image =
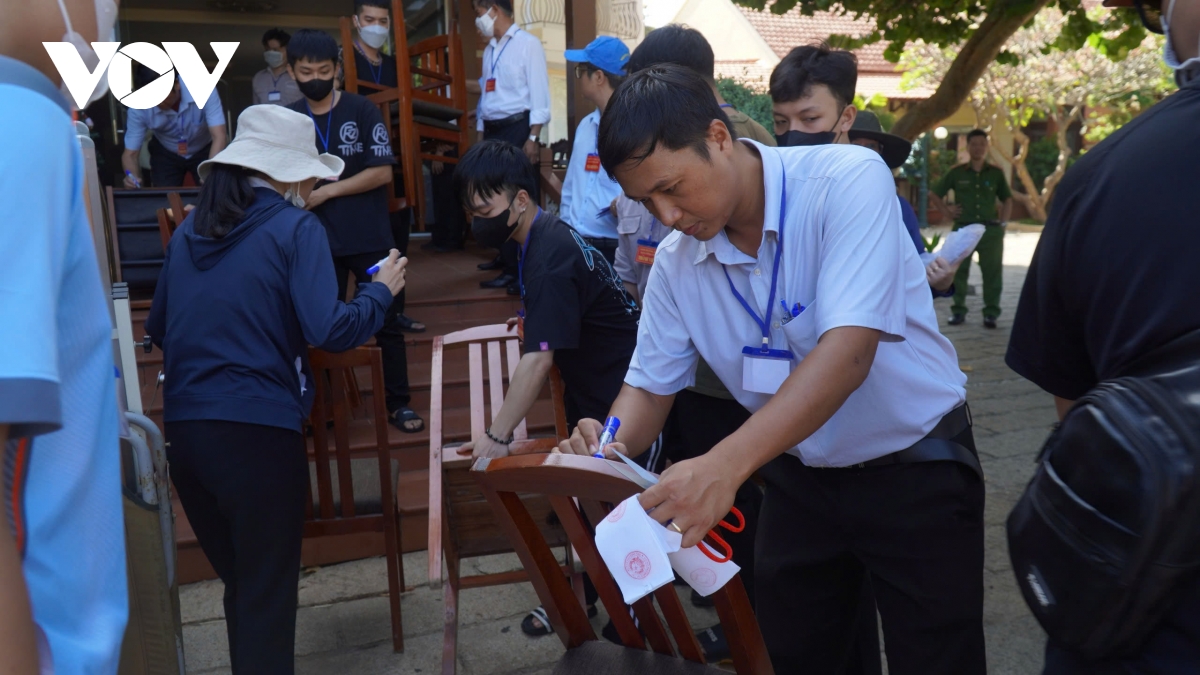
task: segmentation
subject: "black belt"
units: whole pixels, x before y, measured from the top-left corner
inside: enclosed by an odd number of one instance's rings
[[[976,451],[952,440],[972,426],[968,405],[964,403],[944,416],[934,428],[923,438],[908,448],[844,468],[862,468],[932,461],[954,461],[967,465],[982,479],[983,473]]]
[[[496,120],[484,120],[484,125],[485,131],[489,129],[496,129],[505,127],[524,122],[528,120],[530,113],[529,111],[523,111],[504,118]]]
[[[596,248],[602,250],[615,250],[618,246],[618,240],[610,238],[601,238],[584,236],[583,238],[587,243]]]

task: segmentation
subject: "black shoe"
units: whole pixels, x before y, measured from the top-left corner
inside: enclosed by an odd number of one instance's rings
[[[711,628],[701,631],[696,634],[697,639],[703,649],[706,661],[714,664],[731,663],[732,659],[731,652],[722,626],[718,624]]]
[[[506,291],[508,295],[513,296],[521,296],[520,287],[518,283],[512,283],[507,286]]]
[[[505,273],[503,273],[493,280],[480,282],[480,288],[504,288],[511,284],[517,280],[515,276]]]
[[[950,325],[954,326],[963,324],[965,321],[965,314],[953,314],[947,323]]]
[[[997,324],[995,317],[984,317],[983,322],[983,327],[990,329],[997,329]]]
[[[500,269],[503,267],[503,260],[498,256],[489,262],[478,264],[477,268],[482,271],[490,271]]]

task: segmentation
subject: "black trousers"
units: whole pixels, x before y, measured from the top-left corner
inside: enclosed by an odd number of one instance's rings
[[[525,111],[523,115],[514,116],[501,123],[490,123],[485,121],[484,137],[488,140],[500,140],[522,149],[530,134],[531,128],[529,120],[529,113]],[[518,276],[518,243],[510,238],[500,247],[500,256],[504,264],[504,273],[514,276]],[[535,201],[538,201],[537,187],[539,183],[535,182],[535,194],[531,195]]]
[[[894,675],[983,675],[986,671],[982,621],[983,601],[983,483],[970,467],[949,461],[901,464],[879,467],[835,469],[807,468],[794,456],[782,455],[759,470],[767,482],[756,547],[757,615],[776,672],[837,675],[846,671],[860,620],[864,579],[868,575],[881,616],[890,673]],[[957,441],[973,448],[969,428]]]
[[[704,455],[718,443],[733,433],[749,419],[750,414],[738,401],[718,398],[687,390],[678,392],[664,432],[663,443],[663,457],[674,463]],[[751,481],[747,481],[737,491],[734,504],[742,513],[746,522],[746,528],[740,533],[719,530],[720,534],[732,548],[734,561],[742,570],[740,574],[752,605],[755,605],[755,540],[763,497],[761,489]],[[728,521],[733,523],[733,516],[727,516]]]
[[[294,672],[294,645],[304,512],[309,476],[304,440],[299,432],[280,428],[224,421],[189,421],[166,423],[167,453],[171,478],[201,548],[225,585],[224,600],[232,673],[250,675],[287,675]]]
[[[431,184],[433,200],[432,206],[435,221],[431,229],[431,242],[434,246],[449,248],[458,248],[463,245],[467,230],[467,224],[462,205],[455,192],[453,182],[454,164],[443,164],[443,171],[431,174]],[[457,149],[446,152],[449,157],[458,157]]]
[[[193,177],[196,185],[200,184],[198,169],[199,164],[208,159],[210,144],[198,149],[194,150],[190,158],[184,158],[174,151],[164,147],[155,137],[149,143],[151,182],[154,187],[177,187],[182,185],[186,175],[190,173]]]
[[[389,212],[389,222],[395,245],[401,256],[407,255],[411,231],[412,210],[408,208],[393,212]],[[394,303],[397,307],[397,314],[403,313],[405,308],[406,288],[400,291],[395,297]],[[343,288],[343,294],[339,298],[345,297]]]
[[[405,339],[398,318],[403,308],[403,301],[399,294],[388,309],[383,327],[375,334],[376,342],[381,350],[384,381],[386,392],[386,403],[389,414],[408,405],[411,399],[408,375]],[[357,283],[370,282],[370,276],[365,271],[388,254],[387,250],[368,253],[333,257],[338,286],[338,299],[343,300],[346,296],[349,272],[353,272]]]

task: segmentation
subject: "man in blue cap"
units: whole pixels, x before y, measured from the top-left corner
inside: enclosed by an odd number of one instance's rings
[[[611,180],[601,164],[597,150],[597,141],[601,114],[612,94],[624,79],[624,68],[630,57],[630,50],[620,39],[602,35],[581,50],[565,50],[566,61],[576,63],[574,73],[583,96],[598,107],[581,120],[577,128],[562,192],[560,215],[592,246],[601,252],[610,264],[614,263],[618,243],[616,218],[610,204],[622,193],[619,184]]]

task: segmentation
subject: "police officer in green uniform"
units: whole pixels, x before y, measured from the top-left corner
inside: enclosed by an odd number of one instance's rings
[[[1002,311],[999,305],[1002,286],[1002,269],[1004,226],[1011,214],[1012,194],[1006,176],[1001,169],[985,161],[989,148],[987,132],[976,128],[968,134],[968,150],[971,162],[954,167],[946,174],[928,197],[934,206],[947,216],[954,219],[954,230],[973,223],[982,223],[988,227],[976,248],[983,279],[983,325],[988,328],[996,328],[996,320]],[[965,299],[971,261],[969,257],[961,265],[955,277],[955,290],[949,325],[959,325],[965,321],[967,310]],[[947,205],[942,199],[952,189],[955,193],[955,204]],[[997,203],[1001,203],[999,218],[997,214]]]

